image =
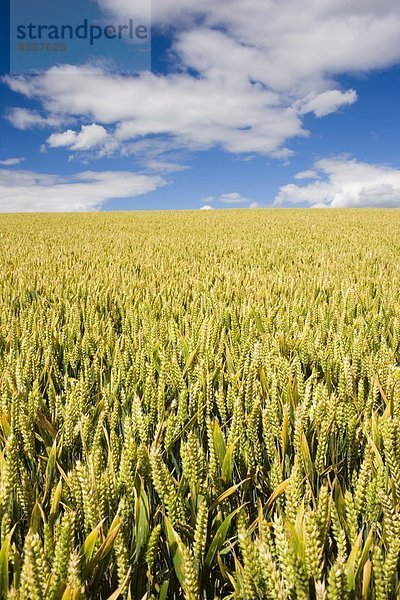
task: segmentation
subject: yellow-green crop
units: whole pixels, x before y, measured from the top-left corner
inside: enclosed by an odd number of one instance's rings
[[[394,599],[400,595],[400,216],[397,211],[245,210],[241,211],[72,215],[2,215],[0,226],[0,598],[72,600],[81,598],[153,600],[282,599]]]

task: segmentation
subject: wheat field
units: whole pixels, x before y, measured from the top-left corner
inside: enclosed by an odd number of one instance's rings
[[[0,598],[72,600],[85,598],[154,600],[285,599],[396,599],[400,591],[400,214],[390,210],[242,210],[232,211],[0,216]]]

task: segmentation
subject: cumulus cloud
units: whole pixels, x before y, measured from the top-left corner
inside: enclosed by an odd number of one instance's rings
[[[208,203],[213,201],[222,203],[227,204],[245,204],[250,202],[249,199],[236,192],[229,193],[224,193],[218,196],[209,196],[202,199],[203,202]]]
[[[323,83],[336,74],[365,71],[394,64],[400,57],[398,34],[400,26],[400,7],[397,0],[367,0],[350,3],[346,0],[286,0],[280,3],[273,0],[204,0],[200,3],[196,0],[152,0],[152,21],[155,26],[175,28],[180,57],[203,73],[213,70],[231,77],[243,74],[274,89],[293,90],[294,86],[308,88],[308,91],[325,91]],[[120,17],[125,18],[147,14],[147,0],[137,0],[133,6],[131,0],[98,0],[99,4]],[[206,37],[205,30],[210,32]]]
[[[102,172],[87,171],[64,177],[56,175],[37,173],[30,171],[0,169],[0,212],[48,212],[91,211],[99,209],[107,200],[118,198],[131,198],[145,194],[152,191],[166,183],[162,178],[127,172],[106,171]]]
[[[87,115],[96,123],[106,125],[115,124],[113,139],[118,145],[151,136],[170,137],[176,145],[194,150],[205,149],[218,145],[233,153],[257,152],[263,154],[288,155],[284,143],[292,137],[305,134],[295,107],[289,106],[272,93],[247,81],[222,85],[217,81],[206,78],[199,78],[186,74],[175,74],[160,76],[146,72],[137,77],[128,77],[112,75],[92,66],[91,75],[80,76],[80,67],[64,66],[51,68],[46,74],[32,78],[20,76],[7,78],[8,85],[15,91],[27,95],[43,103],[50,114],[64,119]],[[72,137],[70,130],[66,141],[70,141]]]
[[[167,28],[173,37],[172,50],[175,61],[167,74],[143,73],[136,77],[121,77],[100,68],[89,67],[58,66],[37,77],[6,77],[10,89],[40,103],[43,113],[23,112],[19,109],[10,112],[9,119],[17,127],[24,128],[76,121],[89,122],[113,131],[99,141],[99,156],[110,154],[143,139],[167,139],[177,147],[198,150],[218,147],[235,154],[257,154],[285,158],[291,155],[290,139],[308,134],[303,125],[304,114],[311,113],[319,118],[351,105],[357,100],[356,90],[342,90],[336,80],[341,74],[364,73],[379,68],[386,68],[399,62],[400,4],[395,0],[367,0],[350,4],[345,0],[287,0],[283,3],[272,0],[203,0],[153,0],[152,19],[155,26]],[[141,11],[148,12],[148,0],[137,0],[133,6],[131,0],[97,0],[103,8],[121,18],[140,18]],[[81,135],[83,151],[94,147],[84,143],[82,129],[72,140],[71,129],[62,138],[49,136],[53,143],[61,143],[71,151]]]
[[[16,157],[14,158],[10,158],[2,160],[0,160],[0,165],[5,166],[14,166],[18,165],[24,161],[26,159],[23,157]]]
[[[208,211],[210,210],[214,210],[214,207],[210,205],[205,205],[201,206],[199,210]]]
[[[70,129],[61,133],[54,133],[50,135],[46,142],[48,146],[53,148],[62,147],[66,147],[76,151],[83,150],[87,150],[99,145],[107,139],[108,135],[107,130],[102,126],[95,123],[89,125],[84,125],[79,132]]]
[[[389,166],[364,163],[356,160],[337,157],[338,158],[322,159],[316,162],[314,166],[317,176],[320,175],[320,179],[303,186],[290,184],[281,187],[275,199],[275,206],[294,204],[318,208],[371,207],[383,207],[400,208],[400,170]]]
[[[249,208],[252,209],[259,208],[259,203],[257,202],[253,202],[249,204]]]
[[[228,204],[240,204],[249,202],[249,200],[240,194],[236,192],[232,192],[234,193],[227,193],[223,194],[217,198],[220,202]]]

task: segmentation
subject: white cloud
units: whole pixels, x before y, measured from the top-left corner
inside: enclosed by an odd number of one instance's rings
[[[152,0],[152,23],[164,27],[171,26],[177,33],[184,32],[180,39],[179,55],[202,73],[214,71],[229,79],[243,74],[276,90],[292,90],[299,87],[314,91],[325,91],[321,83],[340,73],[357,72],[384,67],[396,63],[400,56],[398,33],[400,26],[400,7],[397,0],[366,0],[350,3],[346,0],[286,0],[282,3],[271,0],[204,0],[200,3],[196,0]],[[149,0],[138,0],[133,7],[131,0],[97,0],[101,5],[122,18],[139,17]],[[208,28],[210,35],[204,34]],[[198,22],[202,25],[199,32]]]
[[[169,162],[165,160],[148,160],[144,163],[148,171],[162,173],[170,173],[187,170],[190,167],[173,162]]]
[[[214,207],[210,205],[203,205],[199,210],[207,211],[212,210],[214,210]]]
[[[337,111],[340,108],[347,105],[351,105],[357,101],[357,93],[353,90],[349,90],[345,92],[338,90],[330,90],[317,95],[311,95],[311,97],[305,98],[304,103],[300,103],[302,115],[312,112],[319,118],[330,114]]]
[[[58,116],[52,115],[44,117],[36,111],[23,108],[11,108],[7,111],[6,116],[7,120],[16,128],[22,130],[27,130],[35,128],[56,127],[62,123],[62,119]]]
[[[314,170],[308,170],[297,173],[294,177],[298,180],[311,179],[319,178],[318,177],[318,175],[316,171]]]
[[[61,133],[54,133],[50,135],[46,142],[48,146],[53,148],[62,147],[66,147],[76,151],[83,150],[87,150],[102,144],[107,139],[108,135],[107,131],[103,126],[93,123],[94,124],[81,126],[80,133],[70,129]]]
[[[5,166],[14,166],[18,165],[24,161],[26,159],[23,157],[17,157],[15,158],[10,158],[2,160],[0,160],[0,165]]]
[[[249,204],[249,208],[252,209],[260,208],[259,207],[259,203],[257,202],[253,202]]]
[[[202,202],[207,203],[214,202],[218,202],[226,204],[245,204],[250,202],[249,199],[236,192],[232,192],[230,193],[224,193],[218,196],[213,196],[213,195],[202,198]]]
[[[290,155],[289,140],[307,135],[302,122],[306,113],[312,112],[319,118],[352,104],[357,100],[356,90],[341,90],[335,79],[342,74],[363,73],[397,64],[400,60],[400,5],[397,0],[366,0],[351,4],[346,0],[245,0],[204,0],[201,4],[194,0],[154,0],[152,9],[154,25],[168,28],[173,37],[173,50],[176,60],[168,74],[143,73],[137,77],[123,77],[92,67],[59,66],[36,78],[8,76],[5,80],[13,90],[40,103],[45,114],[10,112],[9,119],[18,127],[46,126],[51,122],[90,121],[114,131],[101,139],[97,156],[107,156],[141,140],[153,139],[168,140],[176,147],[198,150],[219,147],[236,154],[258,154],[284,158]],[[149,0],[139,0],[132,5],[131,0],[97,0],[101,5],[122,18],[135,18],[144,7],[147,15]],[[82,142],[85,152],[93,147]]]
[[[219,201],[223,203],[230,204],[240,204],[249,202],[249,200],[238,193],[236,192],[232,192],[234,193],[226,193],[221,195],[216,199]]]
[[[162,178],[156,176],[152,177],[135,173],[111,171],[101,172],[87,171],[64,177],[56,175],[37,173],[30,171],[0,169],[0,212],[32,212],[41,211],[46,212],[93,211],[101,207],[107,200],[119,198],[129,198],[142,195],[154,190],[166,183]]]
[[[75,143],[71,147],[72,150],[86,150],[94,147],[99,145],[105,141],[108,136],[107,130],[103,126],[93,123],[93,124],[81,127],[81,131],[77,135]]]
[[[174,74],[166,76],[144,73],[137,77],[112,76],[93,66],[92,75],[76,76],[80,71],[79,67],[64,66],[55,67],[45,74],[34,78],[22,77],[8,77],[7,81],[12,90],[25,94],[42,102],[49,113],[63,119],[86,115],[97,123],[116,125],[113,140],[118,145],[148,136],[169,136],[176,145],[196,150],[218,145],[233,153],[257,152],[262,154],[287,155],[284,144],[289,138],[305,134],[295,107],[289,106],[272,93],[247,81],[226,84],[206,78],[197,78],[187,74]],[[68,131],[68,142],[73,138]]]
[[[45,141],[49,147],[70,147],[74,144],[77,137],[77,132],[73,130],[67,130],[61,133],[54,133]]]
[[[299,204],[317,208],[326,207],[336,208],[351,207],[400,207],[400,170],[389,166],[364,163],[355,160],[338,157],[339,158],[324,159],[317,161],[314,166],[323,179],[301,186],[294,184],[285,185],[281,187],[275,199],[275,205]]]

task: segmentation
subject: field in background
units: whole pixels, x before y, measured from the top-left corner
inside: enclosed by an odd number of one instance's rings
[[[0,217],[0,598],[59,599],[97,598],[168,599],[381,599],[399,597],[400,498],[400,214],[395,211],[245,210],[241,211],[72,215],[4,215]]]

